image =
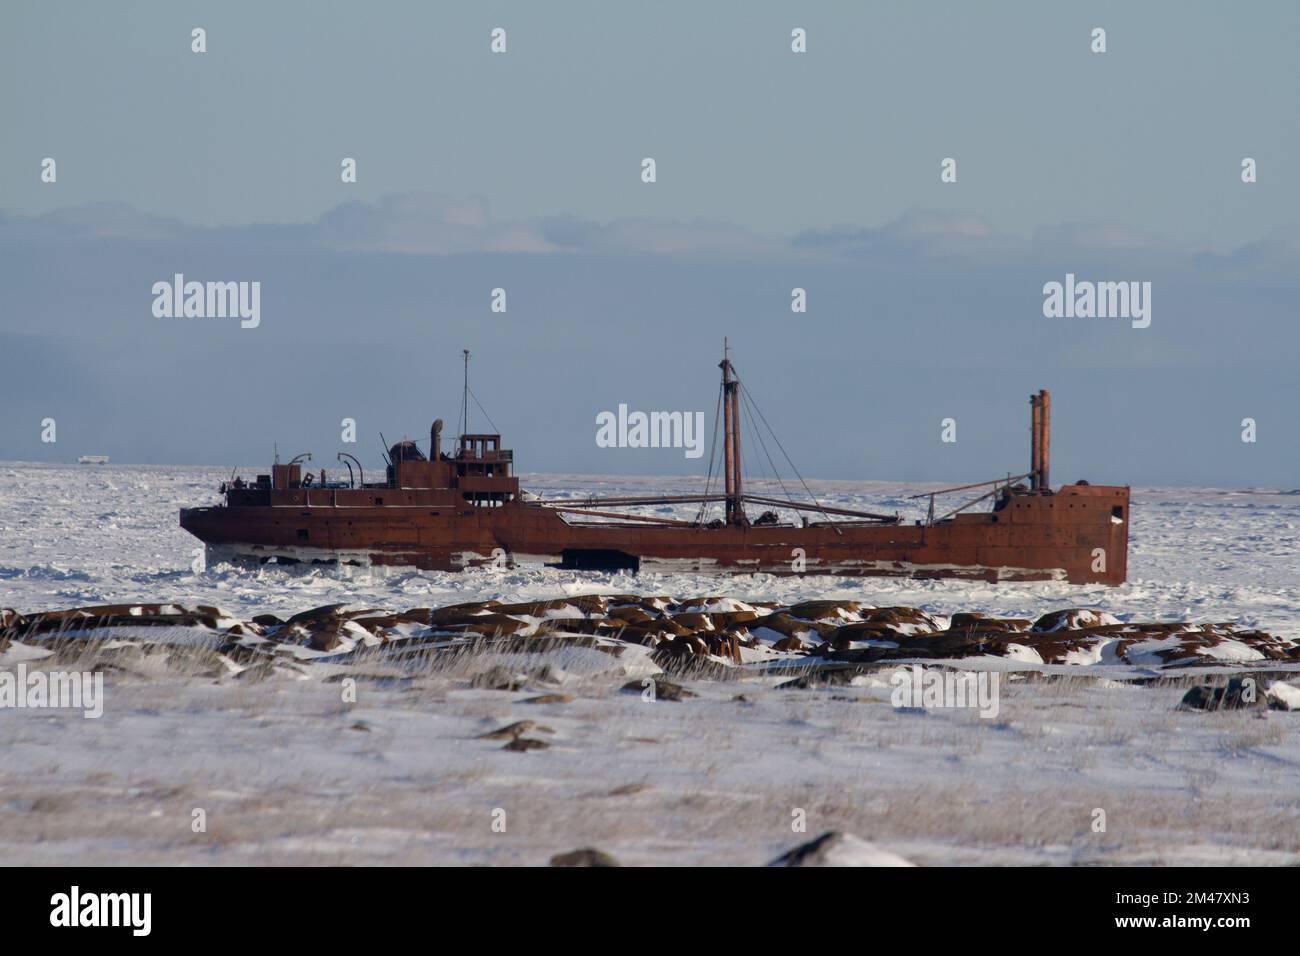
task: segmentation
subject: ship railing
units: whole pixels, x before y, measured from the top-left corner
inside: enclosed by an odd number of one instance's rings
[[[506,449],[474,453],[467,449],[462,449],[453,460],[461,462],[491,462],[498,461],[513,462],[513,451]]]
[[[543,499],[529,503],[564,512],[583,514],[587,509],[617,508],[673,504],[713,503],[726,501],[728,496],[711,494],[644,497],[638,496],[574,499]],[[792,510],[846,516],[861,522],[886,523],[900,523],[900,515],[888,515],[779,498],[753,495],[743,495],[741,502],[769,505]],[[631,515],[616,515],[629,520],[697,525],[698,521],[682,522],[677,519],[660,519]]]
[[[1034,473],[1030,472],[1019,475],[993,479],[987,481],[952,487],[910,496],[911,500],[929,498],[926,524],[931,525],[949,518],[983,501],[1000,493],[1005,489],[1009,489],[1014,482],[1030,477]],[[990,490],[940,516],[935,517],[935,507],[936,497],[962,491],[985,487],[992,486]]]

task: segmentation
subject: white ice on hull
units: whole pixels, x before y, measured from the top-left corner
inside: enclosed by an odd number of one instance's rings
[[[209,544],[205,546],[205,559],[210,567],[219,563],[252,562],[264,563],[272,561],[308,564],[345,564],[367,567],[373,564],[371,552],[364,550],[338,550],[292,546],[268,546],[253,544],[233,543],[221,545]]]
[[[1008,566],[929,564],[890,560],[849,560],[838,561],[807,561],[808,573],[819,575],[945,578],[1006,581],[1040,580],[1064,582],[1068,576],[1064,568],[1048,569]],[[263,563],[272,560],[305,564],[344,564],[360,566],[384,565],[389,567],[417,569],[420,563],[418,553],[404,551],[338,550],[293,546],[271,546],[238,543],[227,545],[207,545],[208,563],[236,560],[251,560]],[[666,558],[646,556],[640,558],[640,570],[645,573],[727,575],[780,573],[800,576],[800,572],[760,569],[758,559],[722,564],[711,558]],[[508,552],[485,554],[473,551],[452,552],[452,563],[461,568],[525,568],[558,567],[564,559],[561,554],[531,554]]]

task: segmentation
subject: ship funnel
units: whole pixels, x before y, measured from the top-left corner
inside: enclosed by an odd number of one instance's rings
[[[434,421],[431,427],[431,442],[429,460],[434,461],[440,460],[441,449],[440,448],[443,421],[439,418]]]
[[[1030,476],[1031,488],[1036,491],[1050,490],[1049,450],[1050,446],[1050,393],[1045,388],[1030,397],[1031,409],[1031,461]]]
[[[1047,389],[1042,389],[1039,394],[1040,412],[1040,476],[1039,483],[1040,489],[1050,492],[1050,394]]]

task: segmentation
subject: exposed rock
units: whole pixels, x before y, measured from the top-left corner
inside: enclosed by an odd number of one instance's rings
[[[925,611],[915,608],[903,606],[894,606],[864,609],[861,613],[862,622],[887,625],[900,634],[918,634],[942,630],[943,626],[939,619]]]
[[[117,604],[91,606],[66,610],[43,612],[25,617],[23,636],[51,634],[62,636],[70,632],[78,632],[123,626],[140,627],[199,627],[216,630],[219,618],[225,616],[215,608],[200,606],[188,610],[173,604]]]
[[[778,611],[749,622],[748,628],[752,634],[760,629],[766,629],[786,637],[794,636],[805,637],[814,636],[818,640],[828,640],[838,630],[835,624],[819,621],[810,621],[797,618],[787,612]]]
[[[649,625],[659,632],[669,636],[681,636],[690,635],[694,633],[692,629],[677,621],[675,618],[664,615],[657,618]]]
[[[440,632],[454,634],[475,634],[487,637],[497,637],[513,635],[535,629],[532,623],[498,613],[489,613],[471,616],[463,620],[436,625]]]
[[[649,789],[649,785],[642,783],[630,783],[615,788],[609,791],[606,795],[613,797],[634,795]]]
[[[412,683],[412,678],[397,671],[391,673],[351,671],[329,675],[323,679],[323,683],[340,683],[345,680],[351,680],[359,684],[363,682],[385,688],[402,688],[407,687]]]
[[[496,730],[480,735],[478,739],[514,739],[532,730],[537,724],[531,720],[522,720],[510,724]]]
[[[628,643],[650,647],[654,647],[668,636],[662,631],[650,624],[626,626],[615,634],[617,638]]]
[[[348,618],[348,613],[341,611],[345,604],[331,604],[310,609],[293,615],[285,622],[286,626],[300,625],[309,628],[313,628],[329,624],[336,624]]]
[[[337,650],[345,644],[340,629],[336,628],[309,630],[305,645],[314,650],[325,652]]]
[[[1266,696],[1254,678],[1232,678],[1225,687],[1206,684],[1191,687],[1180,701],[1179,709],[1212,711],[1263,708],[1267,706]]]
[[[53,654],[55,662],[78,661],[84,655],[135,671],[140,652],[97,652],[95,642],[138,647],[176,646],[171,631],[190,629],[215,656],[203,666],[213,675],[272,659],[313,657],[302,649],[329,654],[333,664],[373,651],[390,663],[421,662],[428,654],[483,649],[490,653],[542,653],[560,646],[590,648],[619,656],[638,644],[652,649],[651,660],[667,672],[694,680],[721,677],[734,663],[766,656],[771,651],[859,665],[903,659],[953,659],[994,656],[1030,663],[1083,665],[1120,664],[1166,668],[1187,665],[1235,665],[1261,661],[1300,662],[1300,641],[1226,623],[1124,623],[1100,610],[1071,608],[1047,613],[1032,622],[965,610],[948,617],[909,607],[877,607],[851,600],[806,601],[787,606],[712,595],[681,601],[669,596],[581,595],[509,604],[488,600],[402,611],[351,609],[341,603],[316,607],[285,619],[265,613],[243,621],[214,607],[155,603],[99,605],[29,614],[0,609],[0,652],[16,640]],[[497,666],[471,678],[472,687],[514,691],[547,675]],[[160,639],[151,642],[142,630],[158,627]],[[242,678],[252,681],[272,673],[264,669]],[[761,653],[742,656],[742,646]],[[113,629],[130,628],[119,638]]]
[[[415,609],[407,612],[363,616],[353,618],[352,622],[372,634],[377,635],[403,624],[427,625],[429,614],[429,609]]]
[[[791,605],[785,612],[791,617],[807,621],[824,621],[832,623],[858,619],[857,615],[863,606],[860,602],[845,600],[812,600]]]
[[[948,631],[976,630],[987,631],[1011,631],[1020,632],[1029,631],[1033,625],[1028,619],[1002,619],[979,612],[960,612],[951,615]]]
[[[274,666],[269,660],[247,666],[235,675],[235,679],[251,683],[258,683],[271,677],[274,673]]]
[[[849,685],[858,673],[855,669],[847,667],[833,667],[815,671],[776,685],[777,689],[823,689],[830,686],[840,686]]]
[[[657,648],[662,652],[681,656],[709,654],[710,649],[709,644],[703,636],[691,633],[676,636],[662,642]]]
[[[597,849],[591,848],[584,848],[553,856],[550,860],[550,866],[555,867],[617,867],[621,865],[615,858]]]
[[[594,634],[604,632],[616,632],[626,626],[623,622],[613,619],[580,617],[576,618],[564,618],[550,617],[538,622],[536,636],[559,634]]]
[[[527,673],[527,677],[542,683],[553,684],[560,684],[565,680],[566,676],[563,671],[549,661],[540,667],[531,668]]]
[[[527,681],[527,677],[498,665],[493,666],[471,678],[469,683],[471,688],[493,690],[516,691],[523,687]]]
[[[550,600],[510,604],[495,605],[494,612],[501,615],[521,615],[533,617],[547,617],[558,611],[567,612],[576,610],[585,616],[605,616],[608,606],[607,599],[599,595],[584,595]]]
[[[286,662],[278,662],[265,660],[246,667],[235,675],[235,679],[250,683],[258,683],[271,678],[282,677],[301,679],[305,676],[305,672],[300,668],[291,665]]]
[[[911,867],[916,865],[900,856],[850,834],[837,831],[829,831],[810,842],[794,848],[771,862],[768,866],[801,867]]]
[[[687,612],[674,615],[673,619],[674,623],[693,632],[702,631],[710,631],[714,629],[714,623],[712,615],[698,612]]]
[[[429,611],[426,623],[432,627],[437,627],[447,624],[468,622],[501,604],[498,600],[470,602],[446,606]]]
[[[1048,613],[1040,617],[1032,626],[1032,630],[1038,632],[1046,632],[1062,630],[1074,630],[1105,625],[1116,625],[1120,623],[1116,618],[1108,613],[1090,609],[1066,609]]]
[[[712,612],[711,616],[715,629],[722,629],[735,628],[739,625],[755,620],[760,616],[756,610],[738,610],[727,612]]]
[[[565,703],[572,702],[575,698],[569,695],[557,693],[550,693],[536,696],[524,699],[521,703],[536,704],[542,704]]]
[[[680,685],[666,680],[646,678],[631,681],[622,686],[622,690],[641,694],[650,688],[644,685],[644,680],[651,680],[654,700],[677,701],[698,696],[693,692],[684,688]]]
[[[608,613],[608,618],[630,624],[644,623],[655,619],[658,615],[652,613],[639,606],[630,606],[611,608]]]
[[[532,750],[542,750],[550,748],[550,744],[545,741],[539,739],[522,737],[516,737],[508,742],[502,749],[513,751],[524,752]]]

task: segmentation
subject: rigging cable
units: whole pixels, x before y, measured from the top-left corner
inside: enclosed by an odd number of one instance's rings
[[[488,422],[492,428],[494,433],[500,434],[500,431],[492,420],[479,401],[472,389],[467,389],[469,396],[473,399],[475,404]]]
[[[710,457],[704,494],[707,498],[711,493],[714,468],[717,452],[717,438],[721,407],[722,391],[719,387],[717,403],[715,408],[714,427],[710,447]],[[697,516],[697,523],[702,525],[710,503],[705,501],[701,503],[699,512]]]
[[[751,430],[766,458],[772,474],[780,487],[785,498],[789,501],[793,500],[780,475],[759,430],[751,424]],[[746,403],[746,407],[753,411],[757,411],[747,393],[742,393]],[[748,416],[752,419],[757,416]]]
[[[830,515],[826,512],[801,475],[781,443],[778,437],[750,395],[749,402],[760,419],[771,434],[775,443],[798,478],[803,488],[821,513],[830,521]],[[748,395],[748,389],[742,382],[740,386],[742,391]]]

